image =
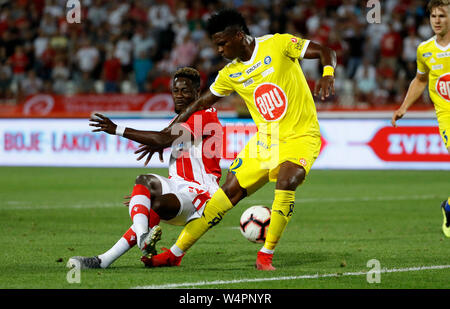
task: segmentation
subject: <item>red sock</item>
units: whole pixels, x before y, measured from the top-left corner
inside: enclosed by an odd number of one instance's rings
[[[136,234],[131,227],[127,230],[127,231],[122,237],[127,241],[130,247],[133,247],[137,242]]]
[[[133,227],[136,234],[139,239],[143,233],[148,233],[150,209],[151,207],[150,193],[147,187],[141,184],[136,184],[133,189],[129,205],[129,213],[131,218],[133,222]]]
[[[152,209],[150,209],[149,216],[149,227],[152,228],[160,223],[160,216]]]
[[[151,207],[150,193],[147,187],[140,184],[136,184],[133,189],[130,202],[130,216],[134,223],[134,216],[138,214],[142,214],[146,216],[148,220],[148,227],[152,228],[160,223],[160,217]]]

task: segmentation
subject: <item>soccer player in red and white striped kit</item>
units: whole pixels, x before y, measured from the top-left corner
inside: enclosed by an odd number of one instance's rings
[[[133,224],[111,249],[97,256],[90,257],[76,256],[69,259],[67,267],[90,268],[106,268],[131,248],[137,244],[144,256],[152,256],[156,253],[155,244],[161,237],[160,219],[172,225],[184,225],[191,221],[201,217],[206,203],[219,187],[219,182],[221,175],[220,163],[223,128],[218,119],[216,110],[212,108],[194,114],[185,122],[172,131],[172,135],[170,139],[153,131],[144,131],[118,126],[105,116],[98,114],[90,119],[90,125],[97,128],[92,132],[105,132],[109,134],[118,135],[145,145],[155,144],[173,148],[169,164],[169,178],[154,174],[146,174],[137,176],[129,202],[129,212]],[[172,94],[175,106],[175,111],[178,115],[189,105],[197,100],[200,94],[200,74],[193,68],[186,67],[180,69],[175,73],[172,84]],[[165,253],[173,259],[180,262],[184,253],[174,245]],[[152,157],[148,156],[146,165]],[[162,150],[159,158],[162,160]]]

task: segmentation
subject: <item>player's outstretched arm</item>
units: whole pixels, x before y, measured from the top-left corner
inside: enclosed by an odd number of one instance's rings
[[[312,42],[310,42],[304,55],[304,59],[320,59],[321,63],[324,68],[323,76],[317,83],[314,92],[314,96],[318,96],[321,92],[321,99],[323,100],[331,94],[335,95],[334,80],[334,69],[336,66],[336,55],[335,51],[325,46]]]
[[[136,130],[132,128],[118,126],[107,117],[98,113],[94,113],[97,118],[91,117],[89,126],[97,127],[91,132],[100,132],[102,131],[112,135],[119,135],[142,144],[155,146],[153,147],[158,148],[165,148],[170,146],[175,139],[179,137],[179,135],[174,136],[169,133],[165,133],[154,131],[148,131]]]
[[[426,74],[417,73],[415,77],[410,84],[406,95],[404,100],[400,107],[393,113],[391,120],[391,124],[395,127],[397,127],[396,121],[404,116],[407,111],[412,104],[421,96],[425,89],[427,85],[428,81],[428,75]]]

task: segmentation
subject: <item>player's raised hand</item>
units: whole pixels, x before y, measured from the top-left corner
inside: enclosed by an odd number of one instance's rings
[[[334,76],[323,76],[317,83],[314,90],[314,96],[319,96],[321,93],[321,100],[325,100],[325,98],[329,97],[331,93],[333,95],[335,94],[334,81]]]
[[[135,154],[141,153],[137,159],[138,162],[140,160],[147,156],[144,166],[147,166],[151,159],[151,158],[156,151],[159,155],[159,158],[160,162],[163,162],[163,153],[164,149],[155,149],[148,145],[140,145],[140,146],[135,152]]]
[[[97,127],[98,128],[91,131],[93,132],[101,132],[101,131],[105,132],[109,134],[113,134],[114,135],[116,131],[117,125],[112,122],[109,118],[101,114],[97,113],[94,114],[97,118],[92,117],[88,120],[92,123],[88,124],[93,127]]]
[[[396,121],[402,118],[406,112],[404,109],[400,108],[395,111],[394,112],[392,116],[391,121],[392,126],[397,127]]]

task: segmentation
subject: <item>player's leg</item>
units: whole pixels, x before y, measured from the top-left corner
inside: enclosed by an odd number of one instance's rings
[[[448,199],[443,201],[443,202],[441,205],[441,207],[443,215],[443,222],[442,229],[445,236],[450,238],[450,197],[448,197]],[[447,149],[450,156],[450,145]],[[450,144],[450,142],[447,143]]]
[[[171,250],[176,251],[179,255],[183,255],[206,231],[220,222],[227,211],[228,211],[242,199],[247,195],[246,190],[240,186],[234,174],[228,172],[225,183],[215,193],[207,203],[201,217],[186,224],[186,225]]]
[[[160,239],[161,231],[158,226],[160,219],[169,220],[175,217],[179,211],[180,204],[176,196],[170,194],[162,195],[163,190],[162,177],[149,174],[147,175],[141,175],[137,177],[130,202],[130,214],[132,213],[131,209],[131,205],[136,208],[132,219],[136,218],[137,223],[141,223],[135,215],[144,214],[147,228],[146,238],[143,245],[147,250],[153,252],[157,241]],[[70,267],[76,266],[76,262],[82,268],[105,268],[109,266],[121,256],[134,246],[137,242],[138,237],[134,229],[135,224],[133,219],[133,224],[121,238],[108,250],[102,254],[92,257],[86,257],[78,256],[70,258],[68,265]],[[153,228],[148,232],[148,227]],[[142,208],[143,205],[148,211]]]
[[[444,144],[448,151],[450,156],[450,115],[442,116],[438,118],[439,127],[441,136],[443,140]],[[441,207],[443,218],[442,231],[446,237],[450,237],[450,197],[446,198],[448,199],[442,202]]]
[[[295,202],[295,189],[301,184],[305,178],[306,173],[303,167],[288,161],[286,161],[280,165],[272,207],[271,219],[264,245],[258,254],[258,258],[256,264],[257,269],[262,270],[275,270],[271,262],[274,250],[281,236],[292,216]]]
[[[298,186],[302,184],[312,165],[319,153],[321,144],[320,137],[310,136],[306,136],[280,144],[279,155],[281,164],[277,168],[271,169],[269,176],[270,180],[276,179],[276,185],[272,207],[271,219],[264,245],[258,253],[256,264],[257,269],[262,270],[272,270],[276,269],[272,265],[272,259],[275,248],[279,241],[287,225],[292,218],[295,202],[295,191]]]
[[[104,253],[97,256],[89,257],[77,256],[69,258],[68,265],[66,265],[70,268],[75,267],[82,269],[93,268],[105,268],[109,267],[112,263],[125,253],[136,244],[136,235],[131,226],[127,231],[116,243],[116,244]]]
[[[149,175],[142,175],[137,178],[136,183],[143,185],[149,190],[151,198],[150,199],[150,208],[148,220],[148,224],[150,228],[146,234],[143,234],[141,241],[141,249],[144,255],[156,255],[156,244],[161,238],[162,230],[158,225],[161,219],[167,221],[168,221],[174,218],[179,214],[181,207],[180,201],[176,194],[177,188],[170,179],[157,175],[147,174]]]
[[[169,197],[162,198],[162,195],[164,178],[156,175],[149,174],[137,176],[129,204],[129,211],[137,237],[137,243],[144,255],[151,253],[155,253],[154,246],[161,236],[161,230],[158,225],[162,216],[166,219],[176,215],[178,213],[180,205],[177,199]]]
[[[187,224],[177,240],[176,246],[185,253],[208,229],[218,224],[226,213],[237,204],[240,200],[256,191],[268,181],[268,170],[262,168],[259,159],[253,154],[257,152],[257,139],[255,134],[231,165],[227,174],[225,183],[217,190],[205,207],[201,220],[195,220]]]
[[[131,226],[124,235],[118,240],[114,246],[104,253],[98,256],[100,260],[100,265],[102,269],[108,267],[121,256],[129,250],[136,245],[136,234]]]
[[[184,226],[192,222],[197,222],[203,218],[203,213],[206,206],[206,202],[211,199],[210,188],[200,184],[179,179],[171,179],[164,182],[169,184],[169,190],[163,188],[163,195],[152,204],[156,211],[160,213],[162,219],[168,224]],[[153,256],[141,257],[144,264],[149,267],[172,266],[178,266],[181,262],[181,260],[184,255],[184,251],[175,244],[169,249],[163,248],[164,252]],[[178,213],[170,213],[164,217],[164,213],[158,209],[166,209],[165,204],[174,204],[176,201],[180,204]],[[160,202],[160,207],[158,208],[158,202]],[[166,193],[170,191],[176,193]]]
[[[232,164],[227,174],[225,183],[216,191],[206,205],[200,218],[188,222],[180,234],[175,245],[169,250],[181,256],[207,231],[221,221],[226,212],[235,206],[241,199],[254,192],[268,181],[268,169],[260,169],[260,162],[253,157],[249,156],[251,145],[257,145],[257,140],[254,136]]]

